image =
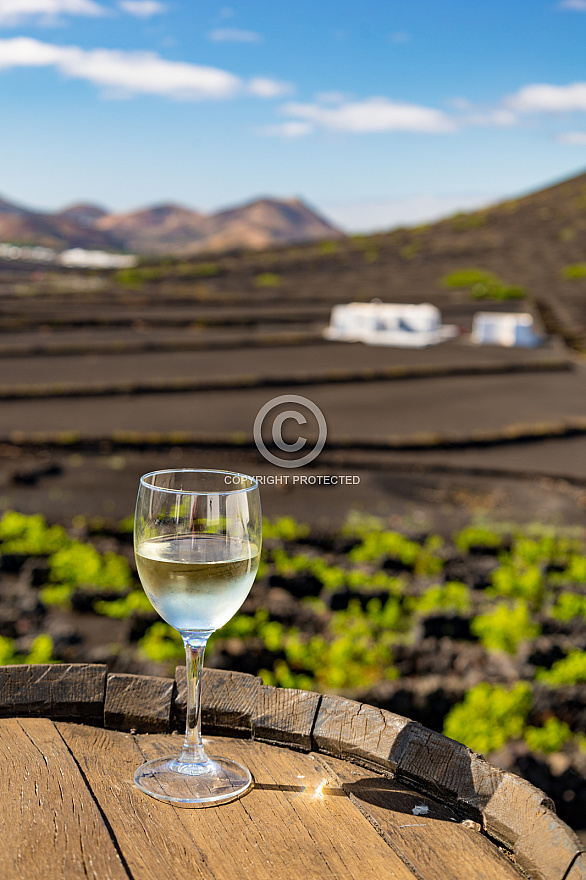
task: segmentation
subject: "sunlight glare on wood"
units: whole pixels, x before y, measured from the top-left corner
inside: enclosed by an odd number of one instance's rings
[[[324,800],[324,789],[328,783],[327,779],[323,778],[320,782],[316,788],[314,793],[311,800]]]

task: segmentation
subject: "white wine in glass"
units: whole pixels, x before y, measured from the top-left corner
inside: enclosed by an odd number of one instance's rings
[[[185,741],[180,755],[157,758],[139,767],[134,776],[135,783],[147,794],[179,806],[200,807],[224,803],[241,796],[252,786],[252,777],[247,768],[230,760],[208,757],[203,748],[200,732],[200,690],[205,645],[211,633],[226,623],[239,609],[249,592],[258,568],[261,545],[262,525],[258,485],[254,478],[224,471],[182,469],[153,472],[141,477],[137,503],[134,534],[137,569],[146,594],[161,617],[180,632],[186,648],[187,672],[187,712]]]

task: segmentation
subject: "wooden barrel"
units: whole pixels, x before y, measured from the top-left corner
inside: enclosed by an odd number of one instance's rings
[[[267,687],[253,676],[210,669],[204,673],[202,718],[208,753],[237,758],[254,772],[255,788],[242,799],[210,810],[183,810],[147,797],[134,786],[131,774],[145,759],[179,751],[185,715],[185,667],[178,667],[175,680],[107,672],[105,665],[0,666],[0,875],[7,880],[24,880],[39,875],[46,880],[181,880],[351,878],[358,880],[512,880],[527,875],[534,880],[586,880],[586,849],[569,827],[557,818],[550,800],[531,784],[490,764],[464,746],[399,715],[335,696]]]

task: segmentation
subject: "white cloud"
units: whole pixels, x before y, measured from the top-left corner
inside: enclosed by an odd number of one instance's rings
[[[260,133],[265,135],[285,138],[286,139],[293,139],[303,137],[309,134],[314,130],[314,126],[310,122],[294,121],[287,122],[266,126],[260,129]]]
[[[523,86],[515,93],[505,96],[496,106],[489,108],[478,106],[463,98],[452,99],[450,103],[456,114],[454,118],[458,126],[510,127],[519,124],[522,116],[531,114],[552,115],[566,113],[586,113],[586,80],[562,85],[554,85],[546,83],[534,83]]]
[[[455,126],[451,119],[442,111],[418,105],[395,102],[385,97],[373,97],[358,101],[347,102],[336,106],[326,106],[315,104],[288,103],[280,111],[289,116],[293,116],[322,128],[342,132],[364,133],[396,131],[434,133],[451,131]]]
[[[252,94],[258,97],[271,98],[282,96],[290,93],[295,90],[292,84],[278,81],[263,77],[254,77],[248,82],[247,91]]]
[[[560,134],[557,138],[557,142],[570,145],[582,145],[586,146],[586,132],[582,131],[574,131],[572,132],[567,132]]]
[[[76,15],[97,17],[109,13],[106,9],[92,0],[0,0],[0,25],[12,26],[31,19],[38,20],[43,24],[54,24],[57,20],[59,15]]]
[[[208,34],[208,38],[212,41],[217,42],[233,42],[258,43],[262,41],[261,35],[254,31],[244,30],[233,28],[214,29]]]
[[[139,18],[148,18],[154,15],[160,14],[167,11],[167,7],[162,3],[157,0],[119,0],[118,5],[121,10]]]
[[[462,194],[458,195],[448,194],[444,195],[416,195],[397,198],[352,202],[334,203],[322,205],[324,214],[337,225],[349,233],[368,233],[393,228],[399,226],[408,226],[437,220],[460,211],[468,211],[483,207],[497,200],[497,194],[485,195]]]
[[[350,96],[338,91],[329,91],[316,94],[315,98],[318,103],[333,104],[340,104],[350,100]]]
[[[559,9],[566,9],[576,11],[586,12],[586,0],[562,0],[559,4]]]
[[[549,113],[586,111],[586,82],[577,82],[562,86],[558,86],[547,84],[533,84],[525,86],[516,93],[505,98],[503,102],[507,108],[519,113]]]
[[[21,67],[53,67],[65,76],[85,80],[108,90],[108,94],[125,97],[138,94],[158,95],[181,100],[218,99],[249,93],[266,98],[273,87],[273,94],[282,94],[285,84],[266,79],[253,79],[249,83],[224,70],[182,62],[168,61],[153,52],[130,52],[107,49],[85,50],[75,46],[59,46],[24,37],[0,40],[0,70]]]
[[[0,70],[15,67],[38,67],[58,64],[61,51],[60,47],[38,41],[34,39],[21,37],[12,39],[0,40]]]
[[[503,108],[494,108],[492,109],[483,111],[471,112],[462,117],[461,122],[466,125],[485,127],[510,127],[518,123],[518,117],[516,113],[509,109]]]

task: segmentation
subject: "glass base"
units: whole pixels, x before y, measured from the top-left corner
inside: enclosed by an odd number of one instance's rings
[[[247,768],[233,761],[221,758],[210,758],[203,764],[182,761],[176,756],[166,756],[149,761],[138,768],[134,775],[134,782],[142,791],[154,798],[182,807],[207,807],[226,803],[241,797],[253,787],[252,775]]]

